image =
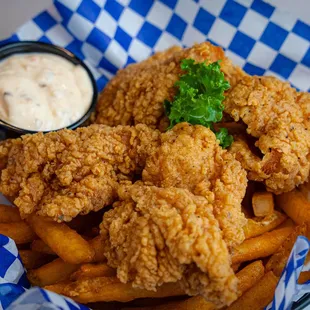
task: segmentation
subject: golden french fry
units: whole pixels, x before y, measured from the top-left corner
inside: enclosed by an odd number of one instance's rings
[[[44,287],[45,289],[67,296],[78,302],[83,303],[98,302],[103,301],[107,302],[114,301],[125,302],[140,298],[161,298],[171,296],[175,296],[184,295],[184,291],[180,287],[178,283],[168,283],[158,287],[156,292],[137,288],[133,288],[131,283],[123,284],[115,277],[96,277],[94,278],[90,278],[78,280],[70,283],[61,283]]]
[[[31,228],[26,222],[22,221],[18,222],[6,223],[0,223],[0,234],[6,235],[7,236],[14,240],[16,244],[22,244],[32,242],[35,238],[36,236],[34,232]]]
[[[248,219],[246,226],[244,227],[244,231],[246,239],[255,237],[272,230],[284,222],[287,218],[287,216],[281,212],[275,211],[274,212],[274,213],[264,218]]]
[[[273,194],[269,192],[255,192],[252,198],[252,204],[254,215],[258,217],[262,217],[267,216],[273,213],[274,211],[274,203]]]
[[[239,281],[238,282],[238,287],[239,295],[241,295],[248,290],[264,276],[265,269],[261,260],[252,263],[248,265],[238,272],[236,275]]]
[[[100,235],[90,240],[89,243],[92,247],[95,254],[94,255],[92,262],[102,262],[106,261],[106,259],[103,253],[104,253],[103,248],[103,242],[101,237]]]
[[[278,250],[273,254],[269,260],[266,265],[266,270],[269,271],[273,271],[273,272],[276,276],[280,276],[285,266],[288,259],[293,246],[296,240],[296,239],[299,235],[303,235],[309,238],[310,236],[310,223],[305,223],[301,225],[296,227],[295,227],[291,234],[289,235]]]
[[[71,275],[70,279],[74,281],[80,279],[84,278],[99,277],[106,277],[115,276],[116,274],[116,270],[112,268],[110,268],[107,264],[103,263],[98,263],[100,264],[85,264],[81,265],[79,269]]]
[[[295,223],[300,224],[310,221],[310,203],[300,191],[296,190],[289,192],[276,196],[276,204],[283,209],[283,210]]]
[[[18,222],[22,221],[21,217],[20,216],[18,208],[12,206],[4,205],[0,204],[0,223],[5,223]]]
[[[299,277],[298,279],[298,283],[301,284],[302,284],[310,280],[310,271],[303,271],[305,272],[301,272]]]
[[[61,258],[66,262],[73,264],[78,264],[92,261],[95,253],[91,245],[81,236],[75,231],[70,228],[64,223],[58,223],[50,219],[36,215],[32,215],[28,218],[28,222],[39,237]]]
[[[274,294],[275,289],[278,281],[278,279],[271,271],[266,274],[251,288],[246,292],[237,300],[231,305],[226,310],[259,310],[263,309],[272,301]]]
[[[293,230],[294,226],[291,220],[288,220],[280,226],[271,232],[267,232],[257,237],[245,240],[243,243],[235,247],[232,256],[232,263],[235,264],[239,263],[269,256],[276,252],[281,245],[290,234]]]
[[[49,261],[50,261],[50,257],[48,255],[36,252],[29,250],[19,250],[19,254],[23,263],[24,267],[28,270],[32,269],[37,268],[45,264]]]
[[[40,239],[36,239],[31,243],[31,247],[32,251],[39,252],[39,253],[43,253],[51,255],[56,255],[56,253],[46,244],[41,240]]]
[[[304,196],[307,200],[309,203],[310,199],[310,182],[306,183],[305,183],[299,186],[298,188],[300,191]]]
[[[64,262],[62,259],[58,258],[51,262],[37,269],[30,270],[27,274],[28,279],[33,286],[38,286],[42,287],[47,285],[51,285],[67,279],[71,274],[79,268],[79,265],[76,265]]]
[[[261,261],[255,261],[244,268],[236,274],[238,280],[238,286],[239,296],[248,290],[264,276],[264,267]],[[217,308],[213,303],[207,301],[201,296],[196,296],[190,298],[183,301],[177,301],[158,306],[143,308],[139,308],[139,310],[175,310],[173,309],[184,310],[196,309],[203,310],[213,310]],[[129,308],[126,310],[133,310],[133,308]]]

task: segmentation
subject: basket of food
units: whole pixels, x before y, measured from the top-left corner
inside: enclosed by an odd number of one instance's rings
[[[0,304],[3,309],[149,309],[153,310],[230,309],[305,309],[310,302],[309,240],[310,234],[310,78],[310,26],[297,19],[290,18],[291,26],[285,25],[285,14],[263,1],[136,1],[80,1],[56,0],[51,8],[27,23],[0,47],[0,124],[4,139],[0,143],[0,193],[10,202],[0,206]],[[34,24],[41,30],[40,37],[33,30]]]

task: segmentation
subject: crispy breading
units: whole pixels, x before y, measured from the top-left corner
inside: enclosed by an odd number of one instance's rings
[[[158,143],[160,133],[141,124],[134,127],[125,127],[121,126],[113,128],[101,125],[93,125],[87,128],[80,128],[75,131],[63,130],[46,134],[40,133],[33,135],[27,135],[19,139],[6,142],[0,145],[0,159],[7,163],[1,173],[0,191],[15,203],[23,217],[35,212],[41,215],[49,216],[59,221],[68,221],[80,213],[85,214],[93,210],[98,210],[112,203],[116,197],[117,184],[122,180],[131,179],[134,173],[141,172],[145,164],[146,157],[151,153]]]
[[[262,158],[252,153],[246,142],[242,139],[238,139],[231,147],[231,152],[235,154],[237,158],[248,172],[248,178],[252,180],[264,182],[268,190],[278,194],[291,190],[296,186],[300,185],[308,179],[310,166],[310,137],[309,116],[310,98],[309,94],[303,93],[299,93],[287,83],[282,82],[274,77],[269,77],[247,76],[240,80],[238,84],[229,91],[224,102],[225,108],[225,112],[231,115],[235,121],[242,120],[247,126],[247,133],[258,139],[254,145],[262,152]]]
[[[117,269],[117,275],[120,280],[125,283],[132,281],[134,287],[143,288],[153,290],[165,283],[181,281],[186,292],[192,295],[201,294],[208,300],[220,307],[229,304],[237,298],[237,281],[230,264],[230,256],[214,213],[212,202],[201,196],[195,196],[186,189],[174,188],[160,188],[152,186],[145,186],[140,183],[130,186],[120,186],[118,193],[120,201],[115,203],[113,209],[105,213],[101,226],[101,234],[103,238],[104,252],[110,266]]]
[[[155,153],[146,160],[146,165],[142,173],[142,179],[145,183],[161,187],[170,187],[185,188],[189,190],[194,194],[206,197],[214,206],[215,217],[219,221],[226,243],[231,246],[241,243],[244,239],[244,234],[243,227],[247,222],[241,210],[241,203],[245,193],[247,182],[246,173],[239,162],[228,152],[220,147],[213,132],[208,128],[201,126],[192,126],[186,123],[182,123],[177,125],[172,129],[161,135],[161,143],[160,147],[156,149]]]
[[[164,108],[163,103],[165,99],[172,100],[176,91],[174,84],[179,78],[181,73],[180,64],[181,60],[188,58],[192,58],[198,62],[204,62],[211,63],[221,59],[221,68],[229,82],[233,85],[245,74],[239,67],[233,65],[230,60],[225,57],[223,50],[219,47],[213,46],[210,42],[205,42],[186,49],[175,47],[171,48],[166,51],[158,53],[144,61],[137,64],[132,64],[122,70],[118,71],[117,75],[112,79],[104,89],[100,96],[95,117],[95,123],[105,124],[110,126],[123,125],[132,125],[140,123],[146,124],[152,128],[158,128],[162,131],[168,127],[168,121],[164,114]]]

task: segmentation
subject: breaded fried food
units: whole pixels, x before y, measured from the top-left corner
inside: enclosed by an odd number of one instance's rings
[[[20,139],[6,141],[0,145],[0,161],[4,162],[3,169],[1,173],[0,191],[14,202],[23,217],[35,212],[40,215],[52,217],[57,221],[69,221],[79,214],[86,214],[91,211],[96,211],[112,203],[116,197],[117,186],[120,181],[131,179],[135,173],[139,173],[144,168],[146,157],[157,147],[160,133],[141,124],[135,127],[123,126],[113,128],[101,125],[95,125],[85,128],[80,128],[74,131],[68,130],[63,130],[46,134],[41,133],[24,136]]]
[[[133,287],[142,288],[153,290],[165,283],[181,281],[186,293],[193,295],[200,294],[208,300],[220,307],[231,303],[237,298],[237,280],[231,267],[230,256],[218,223],[214,215],[213,202],[202,196],[196,196],[186,189],[176,188],[160,188],[152,186],[145,186],[140,182],[131,186],[120,186],[118,193],[120,201],[116,202],[113,209],[105,213],[101,226],[101,234],[103,239],[104,253],[110,266],[117,269],[117,276],[123,283],[132,282]]]
[[[207,64],[220,60],[221,69],[224,73],[227,80],[234,86],[245,73],[238,67],[233,65],[230,60],[226,58],[222,49],[207,42],[205,42],[186,49],[178,47],[173,47],[163,52],[160,52],[140,63],[130,65],[125,69],[118,71],[117,75],[112,79],[104,89],[99,99],[94,122],[111,126],[122,125],[134,125],[140,123],[146,124],[152,128],[158,128],[162,131],[168,127],[169,122],[164,113],[164,106],[163,104],[166,99],[170,101],[172,100],[176,92],[174,84],[182,73],[180,64],[183,59],[190,58],[198,62],[207,62]]]
[[[213,132],[209,129],[200,125],[193,126],[186,123],[180,123],[165,133],[161,135],[160,147],[156,149],[155,153],[146,160],[146,165],[142,173],[142,180],[147,184],[168,188],[172,187],[183,188],[187,189],[196,195],[205,196],[214,207],[214,213],[222,230],[224,239],[229,246],[233,246],[240,243],[245,239],[244,234],[243,227],[247,222],[241,210],[241,203],[246,191],[247,182],[246,173],[239,162],[227,151],[221,148]]]
[[[226,112],[237,122],[241,119],[247,126],[247,133],[257,139],[255,146],[263,153],[261,157],[253,153],[244,139],[237,138],[230,150],[248,172],[248,178],[251,180],[264,182],[268,190],[277,194],[290,191],[307,180],[309,176],[310,162],[310,95],[306,93],[299,93],[287,83],[281,81],[273,77],[245,76],[229,91],[224,102]]]

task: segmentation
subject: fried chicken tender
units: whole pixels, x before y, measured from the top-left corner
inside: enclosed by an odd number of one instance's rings
[[[161,143],[160,147],[156,149],[155,153],[146,160],[146,165],[142,173],[142,179],[145,183],[161,187],[174,187],[187,189],[196,195],[205,196],[214,207],[214,214],[219,223],[222,230],[224,239],[229,246],[233,246],[240,243],[245,239],[244,234],[243,227],[247,222],[241,210],[241,203],[246,191],[247,182],[246,173],[239,162],[229,153],[220,147],[213,132],[208,128],[201,126],[192,126],[187,123],[182,123],[177,125],[172,129],[161,135]]]
[[[125,283],[132,281],[134,287],[156,290],[157,287],[165,283],[180,281],[186,292],[191,295],[200,294],[220,307],[231,303],[237,298],[237,281],[230,264],[230,256],[217,221],[214,217],[212,203],[202,196],[195,196],[186,189],[174,188],[159,188],[152,186],[144,186],[139,182],[131,186],[120,186],[118,193],[120,201],[116,202],[113,209],[105,213],[101,227],[101,232],[104,242],[104,253],[110,266],[117,269],[117,275],[120,280]]]
[[[225,57],[223,50],[219,47],[214,46],[208,42],[205,42],[183,50],[179,47],[173,47],[164,52],[160,52],[140,63],[130,65],[125,69],[118,71],[117,75],[112,79],[104,89],[99,99],[95,119],[95,123],[105,124],[110,126],[123,125],[132,125],[140,123],[146,124],[152,128],[158,128],[163,132],[168,126],[168,120],[165,116],[163,103],[165,99],[172,100],[176,91],[174,84],[179,78],[181,73],[180,64],[181,60],[188,58],[192,58],[198,62],[204,62],[211,63],[221,59],[221,68],[229,82],[233,85],[245,74],[239,67],[233,65],[230,60]]]
[[[121,126],[113,128],[101,125],[93,125],[87,128],[80,128],[75,131],[63,130],[46,134],[41,133],[24,136],[20,139],[6,141],[0,144],[0,162],[4,163],[2,168],[0,186],[0,191],[16,204],[23,218],[34,212],[42,215],[51,217],[58,221],[68,221],[79,214],[86,214],[91,211],[96,211],[112,203],[117,196],[116,192],[118,184],[121,180],[131,179],[134,173],[141,172],[145,164],[146,157],[157,147],[160,133],[141,124],[135,127]]]
[[[282,82],[273,77],[246,76],[242,79],[228,93],[224,103],[226,113],[233,117],[235,121],[242,120],[247,126],[247,133],[258,139],[254,145],[262,152],[262,158],[252,152],[244,139],[237,138],[230,150],[242,164],[242,165],[248,172],[248,178],[251,180],[264,182],[268,190],[277,194],[284,192],[290,191],[307,180],[309,176],[310,161],[310,95],[305,93],[299,93],[287,83]]]

